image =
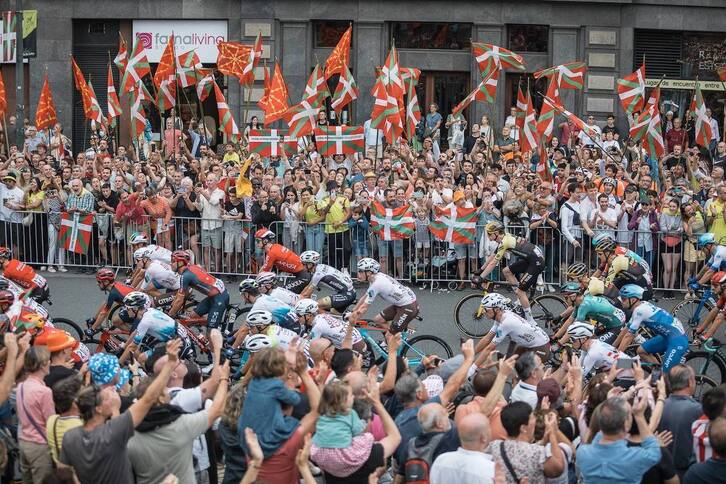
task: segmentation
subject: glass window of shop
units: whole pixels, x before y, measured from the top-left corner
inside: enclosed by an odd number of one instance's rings
[[[546,25],[507,25],[508,39],[508,48],[519,53],[525,52],[540,53],[544,53],[548,52],[549,42],[549,27]]]
[[[410,49],[431,49],[454,50],[468,50],[471,44],[472,24],[456,23],[403,22],[392,22],[391,27],[391,37],[397,48]]]

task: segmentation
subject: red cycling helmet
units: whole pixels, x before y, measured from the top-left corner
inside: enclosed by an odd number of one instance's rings
[[[15,300],[15,296],[11,291],[7,290],[4,290],[0,291],[0,304],[4,304],[11,305],[13,304]]]
[[[719,271],[715,273],[714,273],[711,278],[711,283],[714,284],[723,284],[726,280],[726,271]]]
[[[262,229],[258,229],[255,233],[255,239],[270,240],[275,240],[276,238],[275,234],[271,231],[270,230],[265,228],[260,228]]]
[[[11,249],[6,247],[0,247],[0,258],[11,259],[13,254]]]
[[[171,262],[181,262],[190,263],[191,259],[191,258],[189,254],[186,250],[177,250],[172,253],[171,258]]]
[[[96,276],[97,282],[101,283],[104,282],[115,282],[115,275],[114,271],[108,268],[101,268],[97,271]]]

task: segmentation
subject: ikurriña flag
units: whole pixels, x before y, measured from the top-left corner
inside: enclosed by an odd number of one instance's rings
[[[464,208],[453,205],[445,208],[434,207],[435,214],[435,218],[431,223],[429,227],[431,232],[434,236],[438,240],[460,244],[468,244],[474,242],[476,235],[476,225],[478,214],[476,208]]]
[[[396,208],[386,208],[378,201],[374,201],[371,207],[371,228],[382,240],[387,241],[404,239],[408,239],[413,235],[415,228],[415,222],[412,208],[410,204],[406,204]]]

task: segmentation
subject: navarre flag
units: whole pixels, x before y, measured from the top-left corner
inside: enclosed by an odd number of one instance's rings
[[[127,63],[121,83],[121,92],[125,93],[134,90],[142,81],[143,77],[150,73],[150,67],[143,43],[138,36],[134,42],[133,51]]]
[[[476,208],[464,208],[453,205],[445,208],[434,206],[435,218],[431,223],[429,228],[431,232],[438,240],[460,244],[468,244],[474,242],[476,235],[476,223],[478,215]]]
[[[415,83],[408,83],[408,102],[406,108],[406,138],[411,141],[415,136],[415,131],[422,117],[420,107],[418,101],[415,87]]]
[[[236,42],[221,42],[217,44],[218,49],[217,68],[222,74],[236,77],[241,80],[243,77],[244,70],[249,61],[250,52],[253,47]]]
[[[626,112],[630,113],[642,111],[645,100],[645,63],[639,69],[621,79],[617,79],[617,89],[620,102]]]
[[[247,55],[247,62],[243,68],[241,77],[240,78],[240,84],[247,85],[247,86],[254,82],[254,70],[263,54],[262,39],[261,32],[258,32],[255,42]]]
[[[202,102],[210,95],[213,89],[213,85],[216,84],[215,79],[213,74],[210,74],[202,78],[201,78],[197,84],[196,89],[199,100]]]
[[[115,88],[111,65],[110,62],[108,66],[107,85],[107,100],[108,122],[111,127],[116,127],[116,118],[122,114],[122,109]]]
[[[114,63],[119,71],[122,76],[125,71],[128,60],[127,46],[125,40],[119,31],[119,47],[117,55],[114,59]]]
[[[95,118],[93,110],[93,102],[91,98],[91,93],[89,87],[81,70],[77,64],[73,56],[71,56],[73,77],[75,86],[81,95],[85,119],[93,119]]]
[[[344,68],[343,73],[340,74],[338,84],[332,99],[331,106],[336,113],[340,114],[343,108],[349,104],[354,100],[358,98],[359,90],[351,73],[346,65]]]
[[[93,225],[93,214],[83,215],[79,213],[71,213],[63,212],[62,215],[59,238],[62,245],[65,249],[79,254],[86,254],[89,249]]]
[[[485,77],[490,74],[492,69],[511,69],[525,71],[524,59],[519,55],[512,51],[492,44],[472,42],[472,51],[481,73]]]
[[[289,135],[298,138],[312,134],[317,124],[317,115],[321,108],[317,102],[313,101],[312,105],[308,100],[302,100],[300,103],[290,108],[285,115],[285,119],[290,129]]]
[[[516,104],[516,113],[515,124],[519,129],[523,128],[526,115],[527,111],[527,100],[529,97],[529,90],[527,90],[527,96],[526,98],[521,88],[521,84],[519,84],[518,88]]]
[[[46,72],[36,111],[35,122],[36,127],[40,130],[48,128],[57,122],[57,115],[50,88],[47,72]]]
[[[297,143],[294,139],[290,143],[290,137],[287,136],[288,130],[279,129],[257,130],[252,129],[249,133],[249,152],[258,154],[263,157],[276,156],[280,156],[284,155],[289,156],[295,153]]]
[[[556,82],[559,89],[583,89],[584,85],[584,77],[586,70],[586,66],[585,62],[579,61],[572,62],[544,69],[534,73],[534,77],[538,79],[542,77],[548,77]]]
[[[304,100],[311,104],[322,104],[328,96],[330,98],[330,93],[322,70],[319,64],[316,64],[311,74],[308,79],[302,98]]]
[[[527,91],[527,95],[525,101],[525,114],[522,127],[520,130],[520,135],[519,139],[520,147],[523,152],[533,151],[537,148],[539,135],[537,131],[537,125],[536,114],[529,91]]]
[[[233,118],[232,113],[220,88],[215,82],[213,87],[214,87],[219,119],[219,130],[225,134],[230,141],[237,142],[239,135],[239,130]]]
[[[371,217],[370,221],[373,232],[382,240],[387,241],[406,239],[411,238],[415,230],[415,221],[412,208],[410,204],[406,204],[394,209],[390,208],[385,208],[380,201],[374,201],[371,205]]]
[[[706,113],[706,108],[700,88],[699,82],[696,82],[696,87],[694,97],[695,111],[695,131],[696,133],[695,140],[698,145],[708,148],[713,135],[713,133],[709,118]]]
[[[364,150],[364,130],[362,126],[350,126],[346,127],[338,126],[319,126],[314,130],[316,144],[318,152],[324,156],[331,156],[337,154],[343,154],[362,153]]]
[[[273,76],[270,82],[270,88],[265,101],[264,114],[264,125],[266,126],[279,119],[285,117],[289,109],[288,98],[288,89],[281,70],[279,63],[275,63]]]
[[[174,47],[174,38],[173,31],[163,52],[153,77],[153,82],[157,89],[157,98],[156,103],[160,111],[164,112],[175,106],[176,102],[176,57]]]
[[[6,91],[2,74],[0,71],[0,118],[6,112],[7,106],[7,102]]]
[[[452,110],[451,115],[456,114],[462,111],[470,104],[475,101],[481,101],[491,103],[495,102],[497,84],[499,75],[499,69],[495,69],[490,72],[488,76],[482,80],[475,90],[474,90]]]
[[[344,71],[343,67],[347,67],[350,63],[350,48],[352,32],[352,24],[344,33],[331,53],[328,57],[325,64],[325,78],[326,80],[337,73],[342,75]]]

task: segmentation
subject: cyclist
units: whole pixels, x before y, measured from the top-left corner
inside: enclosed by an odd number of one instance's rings
[[[349,331],[350,323],[346,323],[344,320],[322,310],[316,301],[311,299],[301,299],[295,306],[294,310],[302,322],[309,330],[310,339],[325,338],[332,342],[334,347],[338,349],[349,347],[355,351],[362,352],[366,349],[366,345],[360,333],[357,329],[353,328]],[[346,337],[350,338],[350,346],[347,346]]]
[[[358,279],[370,283],[365,296],[361,299],[351,313],[349,321],[357,321],[366,311],[378,295],[390,305],[385,308],[373,318],[374,322],[381,327],[386,327],[390,333],[396,333],[406,330],[408,325],[419,313],[419,306],[414,292],[388,275],[380,272],[380,264],[374,259],[366,257],[359,260],[357,264]]]
[[[143,277],[144,269],[140,267],[142,254],[147,254],[149,259],[167,263],[170,264],[172,252],[168,249],[154,244],[149,244],[148,235],[144,232],[133,232],[129,239],[129,243],[133,250],[134,268],[131,278],[131,285],[137,287]]]
[[[620,351],[624,351],[631,344],[641,324],[657,335],[647,340],[638,347],[638,353],[644,361],[656,363],[658,362],[654,355],[663,354],[663,363],[662,367],[663,373],[668,373],[671,367],[679,363],[688,349],[689,341],[679,320],[664,310],[647,301],[643,300],[645,290],[640,286],[633,284],[627,284],[620,289],[620,297],[625,309],[632,310],[632,315],[627,326],[622,329],[615,344]]]
[[[19,286],[8,279],[0,276],[0,290],[5,290],[9,291],[14,295],[19,307],[22,307],[25,312],[31,312],[40,314],[45,320],[49,319],[49,313],[47,309],[35,300],[31,298],[23,298],[24,290]]]
[[[516,344],[515,353],[521,354],[527,351],[536,351],[544,362],[548,360],[550,351],[549,344],[549,338],[543,329],[516,314],[510,310],[511,300],[497,293],[489,293],[482,298],[481,305],[484,309],[486,317],[495,321],[488,334],[477,343],[476,352],[482,351],[488,345],[493,342],[497,345],[508,337],[512,342]]]
[[[311,276],[310,282],[303,290],[300,294],[302,298],[309,298],[313,292],[320,284],[324,284],[335,292],[330,296],[327,296],[317,300],[318,306],[324,310],[334,310],[340,315],[356,300],[357,296],[350,276],[328,265],[320,263],[321,256],[317,251],[309,250],[304,252],[300,255],[300,259],[306,270]]]
[[[299,340],[303,346],[307,356],[307,350],[308,342],[300,337],[298,333],[275,324],[271,312],[266,310],[251,310],[246,317],[246,325],[248,332],[244,339],[244,345],[246,348],[250,336],[261,335],[266,335],[272,347],[279,347],[284,350],[288,349],[294,340]]]
[[[151,260],[148,250],[141,255],[140,267],[144,272],[144,277],[138,288],[155,298],[161,296],[165,293],[178,291],[180,287],[180,276],[174,272],[169,264],[156,260]]]
[[[89,327],[85,331],[85,335],[89,338],[93,337],[111,310],[116,306],[123,306],[123,300],[129,294],[135,291],[134,287],[116,281],[114,271],[108,268],[100,268],[96,274],[96,278],[98,286],[102,291],[108,293],[105,302],[101,304],[94,318],[88,320]],[[128,330],[133,323],[133,319],[123,307],[116,312],[111,323],[113,326]]]
[[[652,274],[647,262],[633,251],[618,246],[613,239],[608,236],[595,237],[593,243],[595,250],[601,257],[602,263],[596,275],[607,274],[605,280],[605,286],[612,284],[619,289],[628,284],[634,284],[644,288],[643,300],[647,301],[651,299],[653,294],[652,285]]]
[[[148,295],[139,291],[135,291],[128,294],[123,300],[123,304],[128,313],[134,319],[134,329],[129,337],[123,353],[118,361],[123,362],[133,351],[139,363],[144,363],[153,352],[153,347],[143,352],[138,352],[143,340],[148,335],[155,339],[154,344],[167,342],[178,337],[182,342],[179,355],[182,359],[193,353],[193,347],[186,328],[159,310],[151,307],[152,301]]]
[[[218,279],[207,273],[204,269],[197,265],[190,264],[191,257],[188,251],[182,250],[172,252],[171,267],[180,277],[180,286],[169,311],[169,316],[175,317],[182,308],[186,298],[193,288],[206,296],[193,311],[195,315],[200,316],[207,315],[207,331],[217,328],[222,322],[229,303],[229,295],[222,280]]]
[[[46,279],[37,273],[30,265],[13,258],[11,249],[4,247],[0,247],[0,268],[2,268],[2,276],[8,279],[23,288],[24,292],[20,298],[33,297],[40,305],[49,298],[49,287]]]
[[[301,296],[285,288],[276,286],[277,276],[274,272],[261,272],[256,276],[256,281],[258,284],[259,293],[269,295],[292,307],[300,300]]]
[[[588,381],[592,372],[609,371],[619,358],[629,358],[626,354],[619,351],[611,345],[595,337],[595,328],[589,323],[582,321],[576,321],[567,328],[567,336],[572,343],[572,347],[576,350],[581,351],[580,358],[581,365],[583,369],[583,380]],[[617,377],[621,379],[632,380],[632,371],[623,369],[619,371]]]
[[[697,248],[702,250],[704,254],[707,258],[707,262],[699,272],[697,276],[693,277],[689,280],[689,288],[696,290],[703,285],[707,284],[716,271],[726,270],[726,246],[720,244],[716,242],[715,237],[713,233],[702,233],[697,240]]]
[[[522,306],[525,316],[530,322],[534,323],[529,300],[527,293],[535,286],[539,275],[543,272],[545,265],[544,256],[540,248],[524,238],[505,233],[503,224],[495,220],[486,224],[485,229],[490,240],[499,244],[497,251],[489,257],[479,276],[486,278],[498,265],[505,256],[509,262],[502,272],[507,281],[516,285],[515,292]]]
[[[566,276],[568,280],[578,283],[582,293],[585,289],[594,295],[601,295],[607,298],[615,307],[619,306],[619,289],[612,284],[605,286],[604,282],[598,277],[590,275],[589,270],[586,264],[581,262],[577,262],[570,265],[567,269]],[[602,288],[596,292],[593,286]],[[593,283],[592,280],[596,280],[599,282]]]
[[[559,343],[564,344],[568,341],[567,332],[570,325],[577,321],[593,321],[595,325],[595,332],[601,341],[612,344],[618,336],[621,329],[625,323],[626,317],[624,312],[615,306],[604,296],[587,292],[581,295],[578,290],[573,292],[574,286],[563,288],[563,293],[576,310],[571,314],[561,327],[556,336],[560,338]],[[595,286],[602,281],[593,277],[590,282],[590,286]]]
[[[265,253],[265,259],[260,272],[268,272],[274,267],[280,272],[290,273],[294,276],[292,280],[285,285],[286,288],[298,294],[301,292],[310,280],[310,275],[305,269],[299,257],[296,253],[284,246],[275,242],[276,238],[275,234],[268,229],[263,228],[256,231],[255,236],[257,247]]]
[[[699,339],[703,341],[713,337],[724,320],[726,304],[726,271],[719,271],[714,273],[711,279],[711,289],[713,297],[716,301],[715,305],[705,317],[703,322],[696,328],[696,334],[700,335]]]

